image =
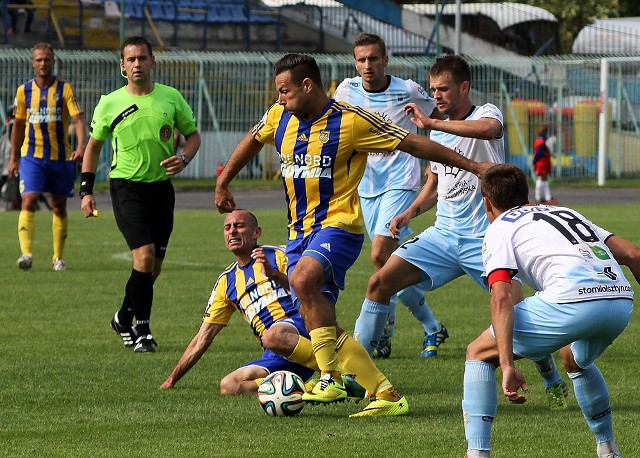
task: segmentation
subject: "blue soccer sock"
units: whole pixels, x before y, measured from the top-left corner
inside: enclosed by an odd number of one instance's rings
[[[383,332],[389,311],[388,305],[365,299],[362,305],[360,314],[355,324],[354,333],[354,339],[358,341],[367,351],[371,356]]]
[[[539,361],[534,361],[535,364],[540,375],[542,376],[545,389],[554,386],[561,384],[563,380],[561,376],[558,371],[553,355],[549,354],[546,357]]]
[[[395,333],[395,327],[397,304],[397,295],[393,295],[390,300],[389,307],[389,311],[387,315],[387,319],[385,325],[382,336],[384,338],[390,339]]]
[[[603,376],[595,364],[592,364],[581,373],[568,373],[573,383],[576,400],[581,409],[590,429],[596,437],[596,443],[611,441],[614,437],[613,432],[612,417],[607,386]]]
[[[423,326],[425,333],[432,334],[440,331],[441,325],[434,316],[425,300],[423,290],[416,285],[405,288],[398,293],[398,297],[411,313]]]
[[[491,426],[497,410],[497,392],[495,378],[495,367],[488,363],[480,361],[465,361],[462,407],[465,425],[465,434],[468,445],[468,450],[490,450],[490,444]]]

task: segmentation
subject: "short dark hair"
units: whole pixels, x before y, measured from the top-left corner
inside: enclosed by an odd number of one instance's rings
[[[124,59],[124,48],[131,45],[138,46],[146,46],[149,52],[149,56],[153,58],[152,46],[150,42],[145,38],[141,36],[134,36],[126,39],[122,44],[120,50],[121,55],[121,59]]]
[[[483,196],[487,197],[493,206],[500,210],[507,210],[514,207],[525,205],[529,203],[529,192],[527,176],[523,170],[512,164],[498,164],[487,170],[481,177],[481,191]]]
[[[322,88],[323,85],[319,68],[315,60],[312,56],[291,53],[284,56],[275,63],[274,68],[274,72],[276,76],[286,71],[290,71],[292,82],[300,87],[304,79],[307,78],[311,79],[318,87]]]
[[[450,72],[456,84],[461,84],[465,81],[471,82],[471,71],[469,65],[461,56],[455,55],[450,55],[437,58],[434,64],[429,71],[430,76],[438,76],[446,72]]]
[[[353,42],[353,47],[372,45],[375,44],[379,46],[382,56],[386,56],[386,46],[384,40],[379,36],[374,34],[366,33],[359,33],[355,38]]]

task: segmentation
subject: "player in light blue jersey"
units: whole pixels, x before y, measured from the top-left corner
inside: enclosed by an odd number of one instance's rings
[[[536,359],[559,349],[566,370],[573,384],[576,400],[596,441],[598,458],[621,458],[614,439],[611,407],[606,381],[594,362],[628,325],[633,309],[633,290],[619,264],[627,265],[636,278],[640,278],[640,248],[594,224],[572,209],[545,205],[528,205],[529,189],[525,172],[511,164],[499,164],[487,171],[482,179],[482,191],[486,213],[491,224],[485,235],[482,254],[491,295],[491,326],[468,346],[464,375],[464,425],[468,448],[466,458],[490,457],[491,428],[496,414],[498,401],[495,379],[496,367],[501,367],[503,396],[513,404],[523,404],[527,399],[519,390],[528,390],[525,378],[513,361],[520,358]],[[522,298],[521,287],[512,279],[516,274],[536,292],[533,296]],[[509,430],[510,437],[517,436],[517,427]],[[576,451],[562,455],[587,456]]]
[[[389,154],[369,152],[364,177],[357,188],[367,231],[372,242],[371,259],[377,271],[382,267],[402,240],[413,233],[408,225],[402,228],[398,238],[389,232],[389,221],[407,208],[414,200],[421,185],[420,161],[413,156],[400,150],[396,150]],[[424,112],[438,118],[444,118],[436,108],[435,102],[420,85],[410,79],[406,80],[384,73],[388,64],[385,43],[378,35],[361,33],[354,39],[353,48],[355,65],[360,77],[346,78],[338,87],[333,98],[339,101],[345,101],[372,111],[413,133],[417,133],[417,128],[403,110],[407,103],[413,102]],[[411,286],[392,296],[384,334],[378,342],[364,342],[359,339],[363,335],[358,326],[368,326],[366,311],[354,332],[354,337],[374,356],[389,357],[391,352],[391,339],[393,335],[396,312],[396,297],[402,302],[422,325],[425,333],[421,356],[426,357],[436,356],[438,348],[429,345],[429,341],[435,341],[438,332],[446,339],[446,329],[434,317],[425,301],[422,289],[416,286]]]
[[[437,205],[435,224],[400,246],[381,269],[370,279],[362,313],[368,313],[366,319],[375,325],[361,328],[366,334],[361,341],[376,341],[382,333],[390,297],[401,289],[420,282],[425,290],[433,290],[465,274],[486,290],[483,280],[482,239],[489,224],[483,205],[479,178],[460,169],[432,161],[430,177],[411,206],[391,222],[390,230],[395,235],[414,217]],[[504,162],[503,119],[500,110],[492,104],[477,106],[472,103],[470,97],[471,71],[465,60],[458,56],[448,56],[437,59],[430,71],[430,86],[439,111],[449,117],[445,120],[430,119],[416,104],[407,104],[406,111],[413,114],[412,121],[419,127],[431,130],[431,139],[456,151],[463,156],[478,161]],[[565,407],[566,385],[558,372],[552,357],[548,355],[536,363],[543,378],[552,407]]]

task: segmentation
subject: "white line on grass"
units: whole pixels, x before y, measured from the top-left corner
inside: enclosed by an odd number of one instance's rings
[[[182,261],[174,261],[165,259],[162,264],[166,264],[179,265],[193,267],[207,267],[211,265],[206,263],[201,263]],[[132,261],[131,252],[122,252],[120,253],[114,253],[111,257],[112,259],[125,261],[130,262]]]

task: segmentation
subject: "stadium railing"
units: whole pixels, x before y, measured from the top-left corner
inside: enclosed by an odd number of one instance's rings
[[[504,114],[506,158],[529,172],[535,130],[542,122],[550,125],[554,143],[554,179],[570,180],[596,177],[600,166],[597,160],[600,141],[599,124],[602,107],[607,107],[605,172],[607,177],[640,177],[640,82],[636,79],[640,69],[640,57],[610,61],[605,99],[600,97],[600,71],[603,60],[599,58],[578,58],[567,56],[510,59],[496,57],[468,57],[472,70],[473,101],[477,104],[494,103]],[[226,161],[234,146],[276,100],[272,70],[281,53],[235,52],[154,51],[157,61],[155,80],[178,88],[193,108],[203,139],[201,152],[184,174],[191,178],[214,178],[218,164]],[[117,51],[75,51],[56,49],[56,74],[73,83],[88,121],[101,95],[112,91],[124,84],[119,72],[119,56]],[[30,49],[0,49],[0,116],[12,102],[18,85],[33,77]],[[355,76],[352,54],[315,54],[330,96],[343,78]],[[393,56],[386,71],[403,78],[410,78],[424,86],[428,85],[428,71],[434,58]],[[278,174],[279,162],[273,148],[267,148],[242,174],[247,177],[271,178]],[[99,179],[106,179],[111,153],[109,145],[101,157]]]

